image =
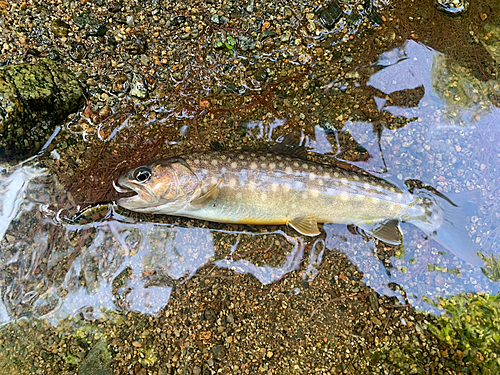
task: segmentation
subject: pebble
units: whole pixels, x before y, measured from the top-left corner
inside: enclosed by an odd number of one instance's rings
[[[469,6],[469,0],[436,0],[435,4],[438,9],[443,12],[449,15],[453,16],[460,15],[464,13],[468,10]]]
[[[145,84],[143,75],[138,74],[134,74],[131,85],[130,90],[130,95],[140,99],[144,99],[147,98],[148,94],[148,90]]]
[[[61,20],[57,19],[51,22],[51,30],[53,34],[59,37],[65,37],[67,36],[70,29],[70,26],[65,22]]]

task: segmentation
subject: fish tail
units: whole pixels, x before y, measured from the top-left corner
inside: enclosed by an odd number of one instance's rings
[[[458,257],[474,266],[480,267],[484,266],[484,262],[478,257],[479,247],[471,239],[466,228],[467,218],[462,209],[457,205],[447,198],[440,195],[433,194],[428,191],[422,191],[417,193],[422,199],[421,203],[427,215],[427,220],[414,220],[410,221],[429,235],[433,239]]]

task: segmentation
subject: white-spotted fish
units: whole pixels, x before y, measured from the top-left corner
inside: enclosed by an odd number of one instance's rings
[[[458,211],[449,201],[438,195],[424,190],[417,194],[401,189],[394,184],[353,167],[348,169],[316,163],[296,156],[302,153],[301,148],[288,147],[284,144],[277,144],[269,153],[237,152],[211,152],[195,153],[165,159],[135,168],[121,176],[115,186],[119,192],[137,192],[135,196],[118,199],[118,205],[129,210],[144,213],[174,215],[217,222],[264,225],[289,225],[302,234],[312,236],[320,234],[317,223],[355,224],[369,234],[389,244],[400,244],[402,240],[399,222],[411,222],[465,261],[478,266],[484,265],[475,253],[475,247],[465,230],[455,219]]]

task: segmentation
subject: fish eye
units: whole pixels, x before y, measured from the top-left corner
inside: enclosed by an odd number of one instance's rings
[[[148,181],[151,177],[152,176],[152,172],[150,168],[143,166],[145,167],[140,167],[135,170],[134,173],[134,178],[137,182],[144,183]]]

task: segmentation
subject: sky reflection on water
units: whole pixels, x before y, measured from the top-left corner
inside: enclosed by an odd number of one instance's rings
[[[210,264],[215,268],[228,268],[237,273],[252,274],[263,286],[277,281],[302,266],[302,280],[311,281],[318,274],[322,259],[333,249],[342,250],[365,275],[364,281],[379,293],[398,296],[404,302],[401,294],[388,287],[388,283],[396,283],[404,288],[410,303],[417,308],[437,312],[421,298],[453,295],[463,291],[499,293],[499,284],[488,279],[478,268],[474,268],[452,255],[411,225],[401,225],[405,236],[404,251],[391,261],[392,267],[386,268],[374,254],[375,243],[352,233],[340,225],[325,225],[326,239],[319,238],[306,250],[303,238],[291,236],[282,231],[266,233],[233,232],[201,228],[190,228],[151,222],[133,222],[113,211],[108,219],[82,226],[62,224],[50,207],[52,195],[42,193],[52,181],[43,170],[32,165],[14,168],[0,177],[0,235],[2,239],[0,251],[1,293],[0,324],[23,315],[43,317],[55,323],[62,318],[80,313],[90,318],[97,316],[101,308],[156,314],[167,304],[174,286],[195,275],[201,267]],[[347,122],[342,131],[350,134],[372,157],[356,165],[403,186],[405,179],[417,179],[437,188],[459,203],[469,218],[468,229],[485,254],[499,256],[499,213],[497,199],[500,183],[500,150],[499,109],[488,98],[496,98],[495,85],[478,81],[464,73],[443,55],[419,43],[410,40],[402,46],[381,55],[377,65],[379,70],[368,79],[367,85],[380,92],[373,98],[379,109],[408,120],[407,124],[395,130],[383,129],[380,139],[382,154],[371,123]],[[417,105],[410,107],[388,106],[387,95],[423,87],[424,92]],[[334,153],[338,145],[330,144],[323,128],[316,126],[316,137],[305,141],[315,153]],[[235,255],[249,253],[262,243],[284,254],[277,261],[255,260],[250,256]],[[257,137],[269,139],[284,122],[277,120],[270,125],[249,124],[247,128]],[[219,249],[223,237],[227,250],[224,254]]]

